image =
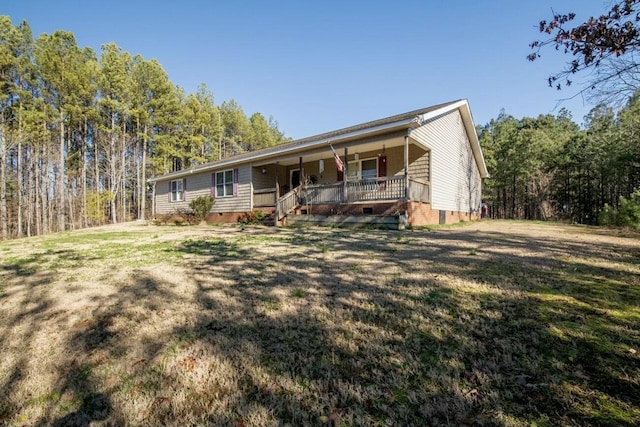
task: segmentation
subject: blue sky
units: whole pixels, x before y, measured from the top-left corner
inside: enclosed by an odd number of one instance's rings
[[[101,44],[114,42],[129,53],[160,61],[173,82],[194,93],[199,83],[205,83],[214,95],[216,104],[234,98],[248,115],[257,111],[276,119],[287,136],[300,138],[461,98],[469,100],[475,123],[481,125],[496,117],[501,109],[518,118],[556,112],[557,100],[574,94],[549,88],[545,80],[553,71],[558,71],[569,58],[552,51],[544,52],[540,61],[527,62],[528,44],[539,37],[537,23],[552,16],[552,11],[577,13],[580,22],[592,15],[598,15],[606,9],[608,0],[566,0],[332,1],[253,1],[183,0],[179,1],[111,0],[0,0],[0,14],[10,16],[14,24],[27,20],[35,36],[61,29],[74,33],[80,47],[88,46],[99,52]],[[579,124],[591,108],[578,98],[563,103]]]

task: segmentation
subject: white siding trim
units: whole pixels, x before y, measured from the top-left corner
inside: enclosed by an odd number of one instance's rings
[[[253,202],[254,204],[253,197],[254,190],[253,183],[253,165],[251,162],[249,165],[249,183],[250,187],[249,189],[250,195],[249,200],[250,204],[249,209],[252,212],[254,207]]]

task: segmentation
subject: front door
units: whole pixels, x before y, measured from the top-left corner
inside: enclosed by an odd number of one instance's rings
[[[300,185],[301,181],[300,172],[299,168],[294,170],[291,170],[290,180],[291,188],[292,190]]]

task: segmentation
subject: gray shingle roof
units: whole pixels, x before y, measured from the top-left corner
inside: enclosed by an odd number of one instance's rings
[[[416,117],[439,109],[455,103],[462,100],[457,100],[455,101],[449,102],[400,114],[372,121],[325,133],[293,141],[276,146],[276,147],[280,148],[291,146],[299,145],[317,140],[323,140],[333,138],[345,134],[400,121],[411,119]],[[255,154],[261,152],[261,150],[253,153]],[[275,147],[269,147],[268,150]]]
[[[344,128],[308,137],[292,141],[255,151],[243,153],[222,159],[222,160],[196,166],[195,168],[178,171],[149,179],[149,181],[156,181],[174,177],[186,175],[190,172],[215,169],[218,164],[224,164],[241,162],[243,159],[259,157],[277,153],[284,150],[316,141],[328,140],[343,135],[384,125],[407,120],[415,118],[419,116],[448,106],[464,100],[456,100],[449,102],[440,104],[421,109],[415,110],[384,118],[367,122]]]

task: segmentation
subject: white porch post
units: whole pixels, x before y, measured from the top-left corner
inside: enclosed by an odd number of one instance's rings
[[[301,185],[304,184],[304,180],[303,165],[303,159],[301,155],[299,158],[299,169],[300,183]]]
[[[409,140],[409,136],[405,134],[404,139],[404,173],[405,189],[404,191],[405,197],[408,201],[409,195],[409,183],[408,179],[409,175],[408,176],[409,158],[409,146],[408,142]]]
[[[344,149],[343,176],[343,203],[346,203],[348,199],[347,190],[348,165],[348,149],[346,146]]]
[[[275,180],[276,189],[275,198],[275,211],[274,226],[278,226],[279,218],[279,211],[278,207],[279,205],[278,201],[280,197],[279,174],[279,162],[276,162],[275,167],[275,171],[276,175]]]
[[[275,165],[275,171],[276,175],[275,179],[276,193],[276,200],[280,197],[279,174],[279,170],[278,165],[279,167],[279,162],[277,161]]]

